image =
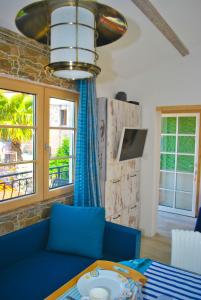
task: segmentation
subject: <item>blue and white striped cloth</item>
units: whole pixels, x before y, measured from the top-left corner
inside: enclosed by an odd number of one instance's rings
[[[144,299],[148,300],[152,300],[157,299],[160,294],[165,295],[171,297],[172,299],[187,300],[193,299],[196,300],[201,300],[201,276],[187,271],[184,271],[174,267],[165,265],[158,262],[153,262],[149,267],[144,274],[148,279],[148,281],[142,290]]]
[[[157,299],[161,295],[165,295],[171,297],[172,300],[201,300],[201,275],[199,275],[170,266],[157,262],[153,261],[144,274],[148,280],[144,286],[142,290],[143,300],[153,300]],[[70,289],[56,300],[63,300],[68,299],[68,295],[69,296],[76,300],[80,300],[81,296],[78,290],[76,285]],[[134,287],[134,283],[130,278],[129,280],[131,291]]]

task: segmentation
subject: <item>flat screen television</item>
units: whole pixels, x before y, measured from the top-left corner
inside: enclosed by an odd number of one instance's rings
[[[145,143],[148,129],[125,128],[127,127],[125,127],[122,132],[121,138],[118,151],[117,160],[120,161],[124,161],[142,157]]]

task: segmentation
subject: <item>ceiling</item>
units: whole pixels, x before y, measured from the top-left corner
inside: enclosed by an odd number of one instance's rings
[[[136,76],[159,64],[161,64],[165,61],[177,58],[180,59],[186,59],[186,57],[181,57],[177,51],[162,35],[138,9],[130,0],[99,0],[99,2],[112,6],[121,12],[127,19],[129,27],[128,31],[122,39],[108,46],[103,47],[98,50],[100,57],[99,64],[103,70],[101,76],[101,80],[112,80],[119,76],[126,79]],[[184,43],[192,55],[195,48],[201,44],[201,36],[200,32],[201,26],[201,0],[152,0],[151,1]],[[0,25],[17,32],[14,21],[17,12],[24,6],[34,2],[33,0],[0,0]]]

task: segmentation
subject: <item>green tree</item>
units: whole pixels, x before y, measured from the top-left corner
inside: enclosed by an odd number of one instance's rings
[[[49,164],[49,166],[51,169],[51,173],[56,172],[58,171],[57,167],[64,167],[64,166],[66,167],[61,170],[66,172],[62,174],[62,179],[66,179],[68,178],[69,164],[69,159],[58,159],[56,160],[51,160]],[[64,138],[61,144],[57,150],[56,155],[56,157],[65,157],[70,155],[70,142],[69,138]]]
[[[1,90],[0,95],[0,119],[1,125],[6,125],[10,126],[17,125],[22,126],[20,125],[33,126],[33,96],[28,94],[18,93],[14,94],[12,97],[8,98],[5,96],[5,92]],[[19,128],[2,128],[0,131],[0,139],[6,142],[10,142],[11,143],[10,147],[12,152],[14,150],[17,154],[17,160],[23,160],[22,155],[21,144],[30,140],[32,136],[32,130],[27,128],[23,129]]]

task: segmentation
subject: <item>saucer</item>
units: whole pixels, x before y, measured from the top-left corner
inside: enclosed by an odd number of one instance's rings
[[[120,298],[124,291],[129,289],[130,286],[127,278],[116,272],[107,270],[96,270],[85,274],[79,279],[77,283],[77,287],[81,296],[89,296],[89,291],[93,288],[100,287],[106,289],[109,293],[109,298],[111,299]]]

